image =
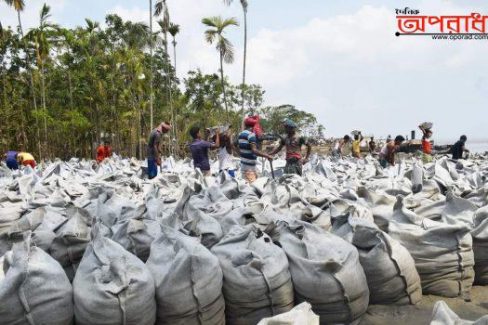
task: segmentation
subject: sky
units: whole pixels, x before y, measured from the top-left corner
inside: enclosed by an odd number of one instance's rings
[[[293,104],[300,109],[313,113],[326,128],[326,136],[341,136],[355,129],[381,137],[388,135],[407,134],[423,121],[434,122],[434,138],[441,142],[452,141],[464,133],[472,140],[488,139],[487,124],[488,116],[488,40],[455,41],[447,40],[433,40],[427,37],[395,37],[397,31],[395,9],[407,7],[420,10],[423,15],[468,15],[473,12],[488,15],[488,2],[473,0],[422,0],[400,1],[382,0],[362,1],[344,0],[338,1],[310,0],[249,0],[248,22],[249,26],[247,82],[261,84],[266,91],[265,105]],[[198,68],[207,73],[218,72],[218,52],[204,41],[201,18],[211,16],[235,17],[242,23],[242,11],[238,0],[228,7],[220,0],[168,0],[171,19],[181,27],[177,48],[177,71],[182,78],[188,70]],[[125,19],[148,22],[148,1],[122,0],[29,0],[22,16],[25,28],[30,28],[38,24],[38,13],[44,1],[52,7],[52,20],[64,26],[83,26],[85,18],[103,22],[106,14],[116,13]],[[234,64],[225,66],[225,72],[233,83],[240,83],[242,69],[243,28],[235,27],[226,34],[235,45],[236,56]],[[0,21],[4,25],[17,25],[16,14],[0,0]]]

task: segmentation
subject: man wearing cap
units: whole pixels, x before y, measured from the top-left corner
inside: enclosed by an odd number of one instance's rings
[[[238,141],[238,145],[241,161],[241,171],[244,178],[248,183],[253,183],[257,179],[257,175],[256,164],[258,156],[266,158],[272,161],[273,157],[266,153],[262,152],[257,149],[257,136],[253,133],[253,129],[257,122],[257,119],[253,117],[247,117],[244,121],[244,125],[245,129],[239,134]]]
[[[148,169],[147,171],[149,179],[152,179],[157,176],[158,170],[157,166],[161,164],[161,156],[160,143],[161,137],[163,133],[168,133],[172,126],[168,123],[163,122],[156,128],[150,133],[149,140],[147,146],[147,159]]]
[[[296,132],[297,127],[296,123],[289,119],[285,119],[283,123],[286,133],[286,137],[281,139],[280,144],[276,149],[272,151],[271,155],[274,155],[281,151],[284,146],[286,147],[286,165],[284,171],[287,174],[293,174],[302,175],[302,168],[303,164],[307,163],[309,159],[311,151],[311,145],[306,137],[301,136]],[[302,156],[302,147],[306,145],[306,154],[304,159]]]

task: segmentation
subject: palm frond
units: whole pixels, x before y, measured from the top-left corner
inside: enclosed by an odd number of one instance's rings
[[[167,31],[170,23],[169,9],[167,5],[166,0],[158,0],[155,5],[155,11],[154,16],[158,17],[162,15],[163,17],[162,21],[165,23],[164,28],[162,26],[163,31]]]
[[[25,7],[25,3],[24,0],[13,0],[13,4],[16,11],[23,11]]]
[[[166,6],[166,0],[158,0],[155,5],[155,11],[154,15],[156,16],[160,16]]]
[[[50,12],[50,6],[44,3],[43,7],[41,8],[40,15],[40,19],[42,25],[47,19],[49,19],[51,17]]]
[[[220,24],[222,20],[221,17],[215,16],[213,17],[207,17],[202,19],[202,23],[207,26],[217,28]]]
[[[222,21],[221,24],[220,29],[222,30],[229,26],[239,26],[239,23],[236,18],[232,17],[234,18],[229,18]]]
[[[234,62],[234,48],[231,42],[226,38],[222,36],[221,36],[219,40],[219,46],[218,44],[219,49],[221,52],[225,63],[229,64]]]
[[[241,4],[242,7],[245,12],[247,12],[248,6],[248,1],[246,0],[240,0]]]
[[[8,6],[12,6],[16,11],[23,11],[25,7],[25,3],[24,0],[4,0],[5,2]]]
[[[180,26],[178,24],[170,23],[168,30],[168,31],[174,38],[180,31]]]
[[[214,41],[217,35],[217,31],[215,30],[208,30],[204,32],[205,36],[205,40],[210,44],[212,44]]]

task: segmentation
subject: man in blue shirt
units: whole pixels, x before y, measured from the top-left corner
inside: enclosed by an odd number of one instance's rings
[[[18,152],[14,151],[8,151],[4,156],[8,168],[12,170],[16,170],[19,168],[18,165],[17,158]]]
[[[202,172],[204,176],[208,176],[211,174],[210,169],[210,165],[208,155],[209,148],[212,150],[220,147],[220,137],[219,130],[217,130],[215,143],[208,142],[201,139],[200,128],[194,125],[190,130],[190,134],[193,139],[189,146],[192,156],[193,160],[193,164],[195,168],[199,168]]]
[[[241,161],[241,171],[244,178],[248,183],[253,183],[257,178],[257,172],[256,165],[258,156],[266,158],[271,161],[273,158],[272,156],[266,153],[262,152],[257,149],[257,140],[256,136],[253,132],[253,127],[256,125],[257,121],[254,117],[247,117],[244,121],[245,130],[240,133],[238,139],[238,145]]]

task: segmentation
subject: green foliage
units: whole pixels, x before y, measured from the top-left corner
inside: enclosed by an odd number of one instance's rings
[[[325,129],[322,125],[318,123],[316,117],[312,114],[298,109],[291,105],[281,105],[279,106],[270,106],[262,108],[259,112],[262,114],[262,125],[266,132],[278,134],[283,133],[283,121],[288,118],[295,122],[298,126],[299,131],[304,135],[316,138],[318,137],[322,138]]]
[[[39,16],[39,25],[22,36],[21,32],[4,26],[0,30],[0,119],[4,122],[0,130],[0,151],[11,149],[21,149],[31,151],[39,158],[39,153],[45,158],[92,157],[94,149],[103,137],[109,137],[116,153],[128,156],[138,156],[142,158],[144,145],[151,130],[150,119],[150,77],[152,72],[154,99],[154,124],[165,120],[175,125],[175,135],[180,154],[184,152],[182,148],[189,139],[188,130],[190,125],[197,123],[203,128],[230,123],[238,130],[244,113],[259,110],[263,103],[264,90],[258,85],[232,85],[221,70],[219,74],[204,74],[200,71],[190,71],[181,82],[177,78],[166,47],[166,33],[175,36],[180,27],[165,20],[160,24],[167,29],[151,34],[147,25],[126,21],[114,14],[107,15],[104,28],[97,22],[86,19],[86,26],[69,29],[50,23],[49,6],[43,6]],[[314,117],[295,109],[280,109],[276,112],[270,108],[265,108],[266,123],[277,129],[280,119],[285,116],[298,119],[302,126],[310,123],[317,125]],[[222,40],[225,27],[238,24],[233,19],[212,21],[216,47],[231,46]],[[167,13],[166,1],[156,1],[164,17]],[[23,1],[6,1],[12,5],[17,5],[22,11]],[[151,44],[156,45],[151,56],[149,48]],[[228,61],[221,52],[223,61]]]

